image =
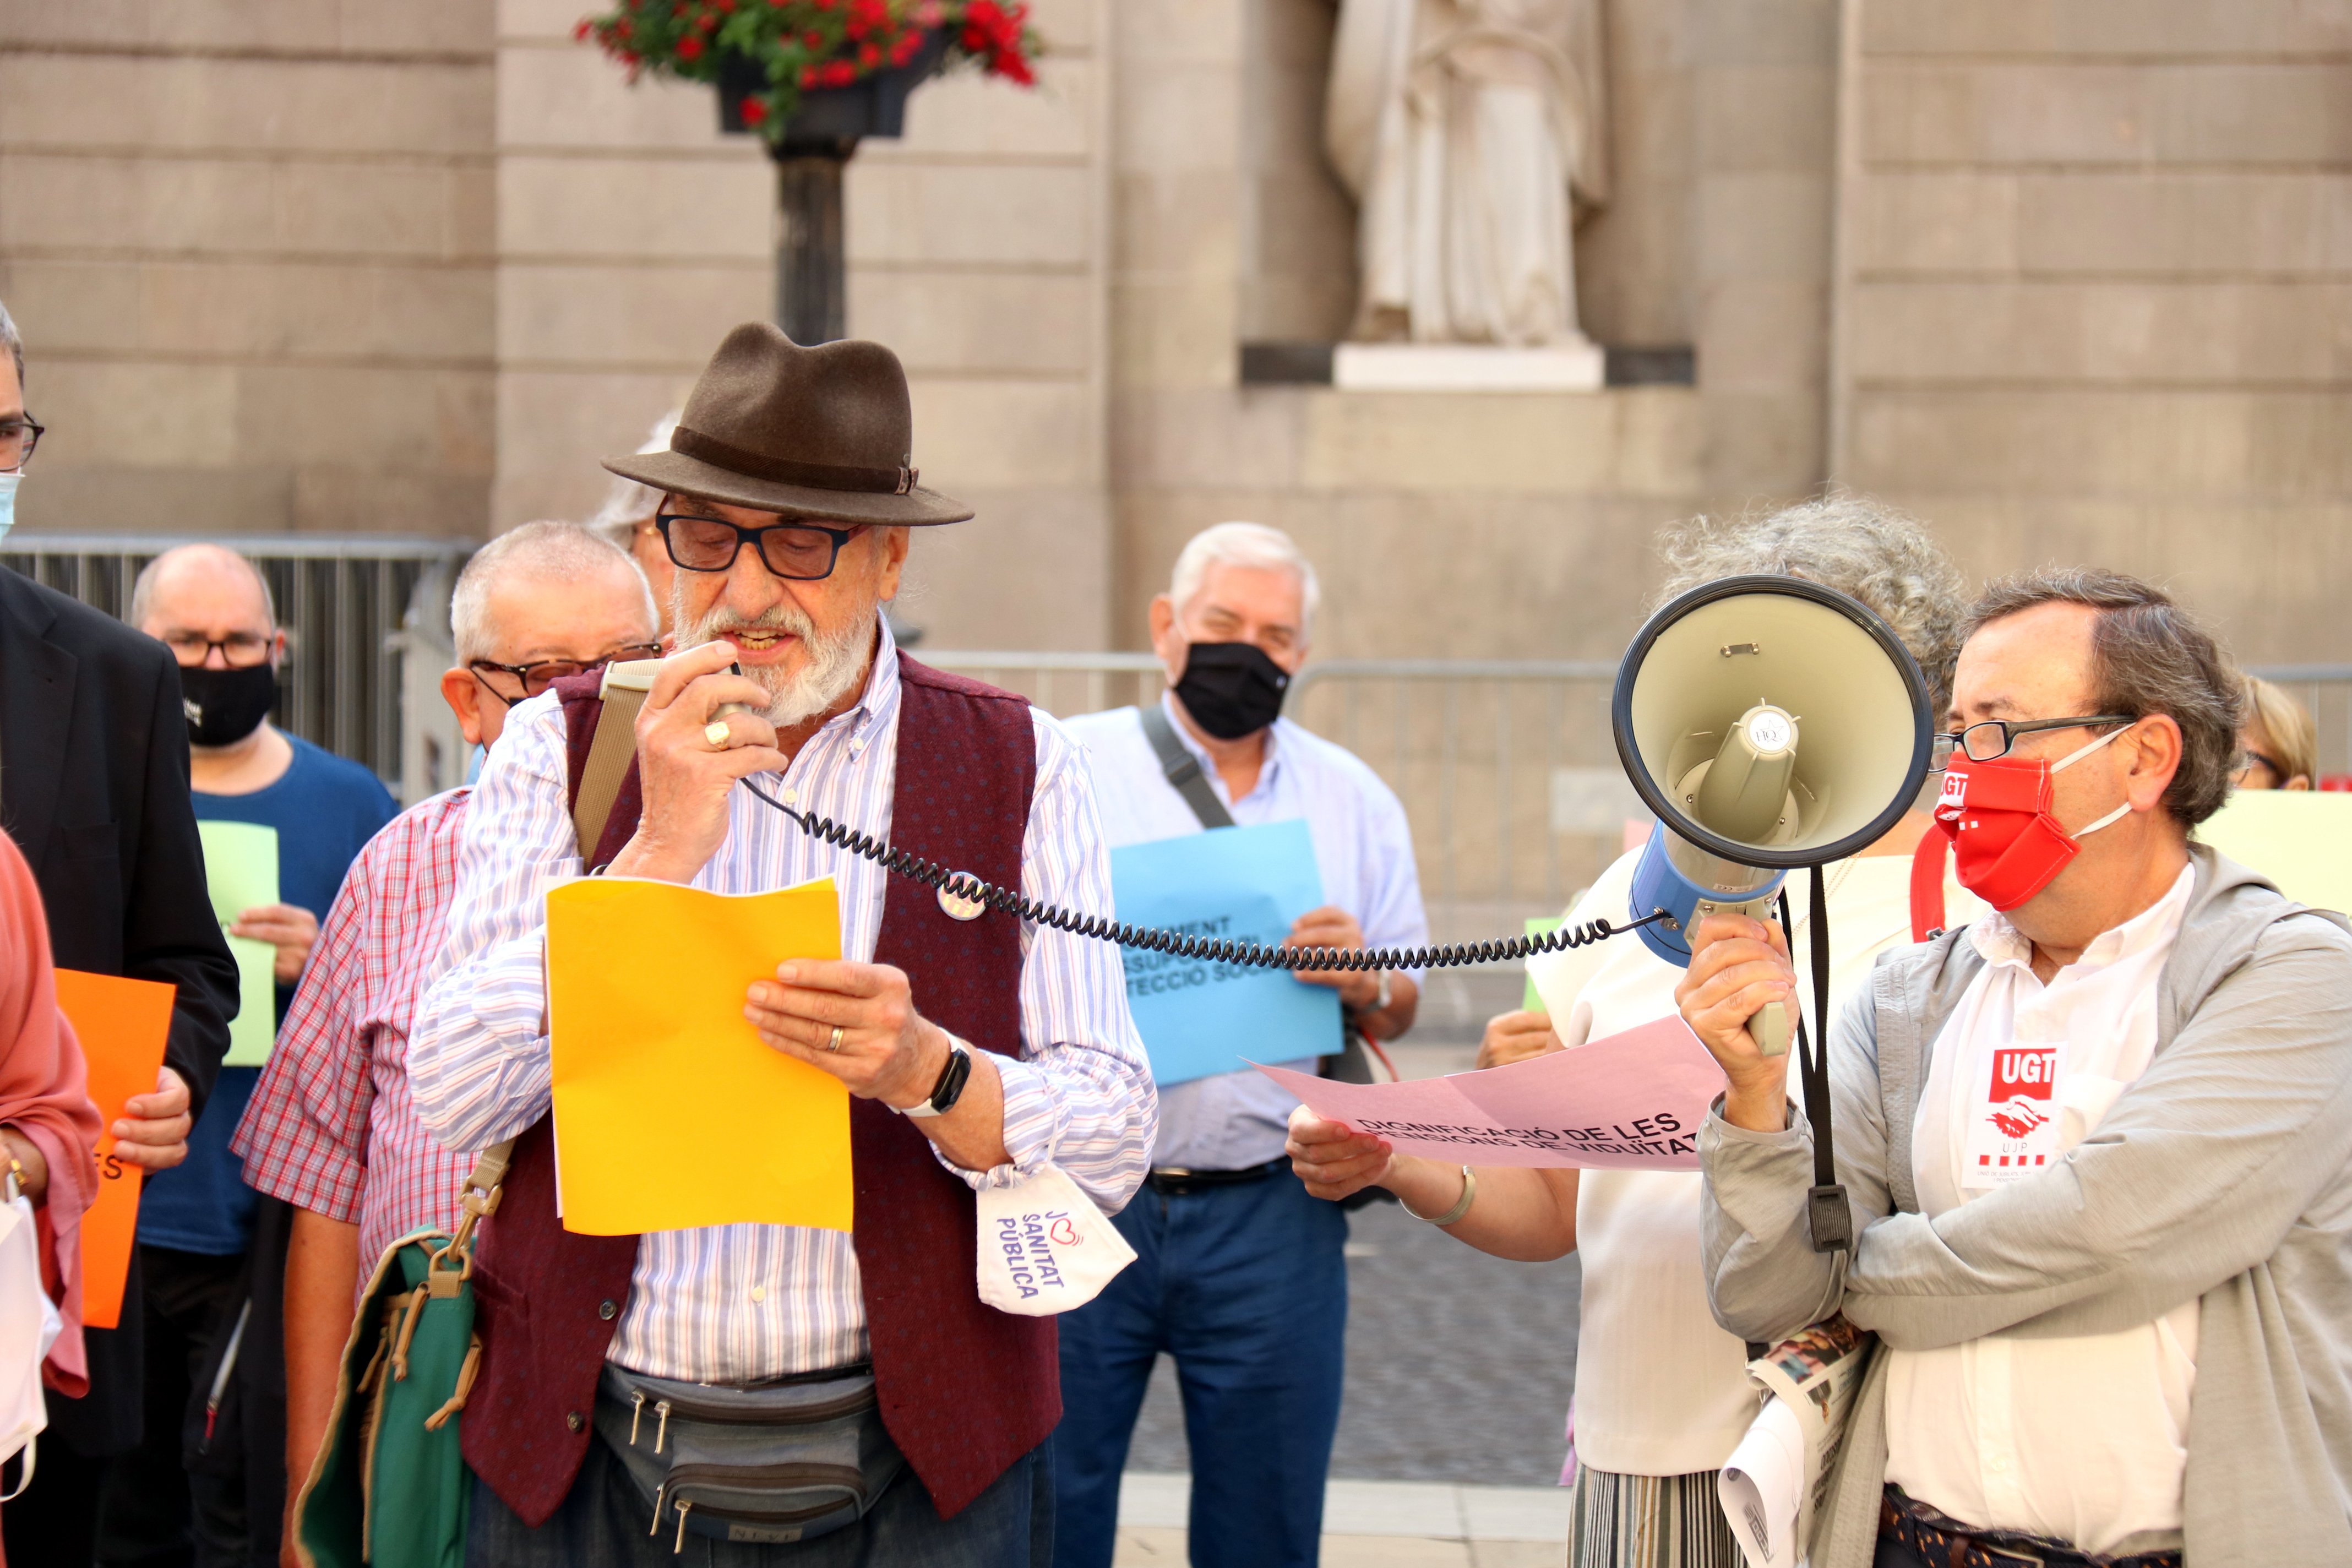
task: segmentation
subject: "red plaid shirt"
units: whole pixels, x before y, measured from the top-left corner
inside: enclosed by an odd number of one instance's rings
[[[459,1216],[457,1195],[474,1155],[446,1152],[428,1133],[413,1109],[404,1064],[411,1023],[442,947],[443,926],[454,895],[468,790],[461,787],[423,802],[385,826],[354,860],[326,921],[269,1061],[231,1142],[251,1187],[337,1221],[358,1221],[362,1285],[387,1246],[418,1226],[452,1229]]]

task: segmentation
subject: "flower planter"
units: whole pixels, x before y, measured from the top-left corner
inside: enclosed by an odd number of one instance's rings
[[[784,126],[782,136],[769,141],[769,151],[778,161],[804,156],[848,157],[860,139],[869,136],[896,137],[902,134],[907,100],[913,90],[939,69],[948,47],[944,32],[934,29],[906,65],[883,68],[848,86],[803,89],[797,110]],[[756,62],[730,54],[720,60],[717,85],[721,131],[751,134],[758,131],[742,114],[745,100],[768,89],[765,70]]]

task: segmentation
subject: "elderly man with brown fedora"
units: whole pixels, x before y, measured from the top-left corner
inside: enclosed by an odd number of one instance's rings
[[[697,1563],[1042,1564],[1051,1558],[1051,1470],[1042,1448],[1060,1413],[1054,1321],[984,1305],[976,1288],[978,1194],[1045,1178],[1115,1212],[1144,1175],[1156,1105],[1115,950],[942,894],[814,837],[758,793],[1056,906],[1108,913],[1109,868],[1083,757],[1056,724],[1018,697],[929,668],[898,652],[885,619],[917,527],[967,520],[970,509],[917,483],[905,374],[888,349],[854,341],[805,348],[761,323],[732,331],[694,389],[667,451],[608,459],[608,468],[664,492],[657,525],[675,565],[675,641],[635,721],[635,754],[608,824],[583,855],[571,808],[598,716],[598,686],[583,678],[516,708],[476,792],[440,977],[423,1003],[408,1060],[419,1114],[453,1148],[519,1139],[475,1276],[485,1359],[463,1418],[463,1450],[476,1475],[467,1561],[487,1565],[667,1563],[691,1542]],[[544,888],[595,869],[746,894],[831,876],[840,890],[842,962],[793,961],[748,988],[743,1008],[768,1046],[840,1078],[851,1094],[855,1231],[744,1224],[616,1238],[570,1234],[557,1217],[544,986]],[[729,1106],[748,1142],[763,1136],[759,1105]]]

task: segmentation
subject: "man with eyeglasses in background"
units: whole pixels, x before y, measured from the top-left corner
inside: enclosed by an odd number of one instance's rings
[[[1787,1056],[1760,1056],[1746,1020],[1799,989],[1778,928],[1724,915],[1699,923],[1681,1015],[1726,1069],[1729,1089],[1702,1127],[1706,1265],[1714,1314],[1729,1331],[1769,1343],[1836,1313],[1879,1335],[1809,1555],[1826,1568],[2018,1561],[2064,1568],[2271,1568],[2352,1563],[2352,1463],[2343,1428],[2352,1394],[2352,942],[2341,915],[2306,910],[2189,836],[2227,797],[2244,704],[2242,683],[2210,635],[2158,589],[2113,572],[2048,569],[1991,584],[1964,627],[1930,855],[1955,849],[1959,880],[1997,911],[1885,957],[1831,1027],[1835,1171],[1853,1217],[1851,1248],[1816,1251],[1810,1231],[1813,1131],[1788,1102]]]
[[[112,617],[9,571],[0,569],[0,822],[26,856],[40,888],[58,966],[175,985],[171,1029],[155,1091],[102,1110],[119,1160],[158,1173],[186,1159],[192,1116],[211,1092],[237,1006],[237,973],[210,906],[188,782],[188,744],[174,661],[163,648]],[[50,1381],[48,1427],[31,1484],[0,1511],[9,1559],[21,1563],[89,1563],[108,1460],[139,1440],[142,1425],[142,1303],[149,1282],[135,1254],[126,1285],[121,1330],[87,1330],[87,1388]],[[42,430],[26,410],[24,346],[5,308],[0,308],[0,534],[6,531]]]
[[[412,1108],[406,1068],[407,1037],[425,984],[436,970],[472,788],[462,785],[407,809],[362,849],[331,910],[278,1044],[232,1142],[255,1189],[295,1205],[284,1280],[288,1506],[308,1474],[328,1424],[355,1298],[388,1245],[420,1226],[452,1231],[459,1219],[457,1194],[474,1155],[442,1148]],[[450,611],[458,664],[442,676],[442,690],[471,746],[496,746],[513,706],[541,695],[558,679],[618,661],[658,658],[656,608],[644,576],[624,552],[577,523],[538,521],[504,532],[475,553],[456,582]],[[296,1563],[289,1529],[280,1547],[281,1562]]]
[[[128,1564],[189,1551],[199,1568],[246,1563],[257,1533],[266,1551],[282,1505],[282,1392],[272,1371],[288,1212],[248,1188],[228,1143],[262,1068],[226,1065],[192,1132],[187,1161],[149,1180],[141,1196],[137,1247],[148,1285],[142,1304],[144,1422],[139,1447],[113,1461],[101,1491],[98,1562]],[[254,824],[274,834],[278,900],[236,911],[227,931],[274,947],[271,1028],[284,1017],[326,911],[352,858],[397,808],[372,771],[281,731],[269,721],[287,645],[266,577],[249,559],[220,544],[175,546],[149,563],[134,581],[127,619],[169,649],[178,667],[194,807],[198,822]]]

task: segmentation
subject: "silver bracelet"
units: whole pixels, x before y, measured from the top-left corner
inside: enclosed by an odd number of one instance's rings
[[[1444,1215],[1434,1216],[1419,1214],[1399,1195],[1399,1205],[1409,1216],[1444,1227],[1459,1222],[1471,1208],[1477,1190],[1477,1180],[1474,1169],[1465,1163],[1460,1167],[1465,1181],[1462,1194],[1454,1205]]]

